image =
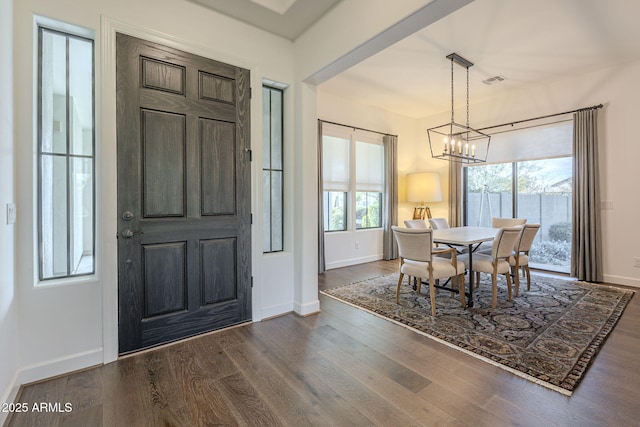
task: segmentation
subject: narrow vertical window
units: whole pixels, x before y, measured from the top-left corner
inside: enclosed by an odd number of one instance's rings
[[[328,232],[333,231],[346,231],[348,226],[347,219],[347,195],[349,191],[351,182],[350,173],[350,140],[348,136],[337,136],[323,135],[323,184],[324,194],[323,194],[325,213],[324,218],[324,230]]]
[[[283,124],[283,90],[263,85],[263,219],[263,253],[283,251]]]
[[[39,26],[38,31],[38,228],[39,276],[41,280],[93,274],[95,270],[94,256],[95,248],[95,225],[94,142],[95,138],[94,113],[94,45],[93,40]]]

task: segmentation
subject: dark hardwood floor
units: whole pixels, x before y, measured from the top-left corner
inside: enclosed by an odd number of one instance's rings
[[[640,426],[640,327],[640,299],[635,296],[572,398],[564,396],[370,314],[321,295],[321,313],[303,318],[293,314],[209,334],[121,359],[114,363],[23,387],[17,401],[32,404],[42,402],[70,403],[73,411],[14,414],[7,422],[8,426],[189,426],[211,425],[298,426],[370,426],[450,425],[485,426]],[[320,288],[324,289],[396,271],[397,262],[380,262],[333,270],[320,276]]]

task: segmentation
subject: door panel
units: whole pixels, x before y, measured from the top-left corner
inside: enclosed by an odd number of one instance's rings
[[[235,274],[236,258],[236,239],[225,238],[227,239],[217,239],[205,241],[201,241],[202,267],[202,294],[203,296],[202,305],[208,305],[235,299],[237,294]],[[225,266],[228,268],[219,268],[215,266]]]
[[[184,216],[184,209],[186,133],[186,120],[184,115],[146,110],[142,110],[142,139],[143,159],[142,164],[144,189],[143,193],[144,217]]]
[[[251,307],[250,244],[249,71],[135,38],[117,34],[117,89],[119,316],[119,334],[120,352],[124,353],[250,320]]]
[[[187,309],[186,300],[187,289],[186,276],[186,241],[169,244],[143,245],[145,304],[146,302],[144,319],[160,315]]]
[[[201,149],[202,155],[201,161],[202,165],[201,183],[202,193],[202,215],[219,215],[232,214],[236,211],[235,203],[236,186],[235,181],[235,162],[233,161],[236,156],[234,145],[229,146],[226,142],[235,140],[235,126],[231,123],[206,119],[201,119],[201,137],[202,145]]]

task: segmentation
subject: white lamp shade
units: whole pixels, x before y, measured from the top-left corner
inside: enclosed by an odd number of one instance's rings
[[[412,202],[438,202],[442,201],[442,195],[440,181],[440,175],[436,172],[422,172],[416,173],[408,174],[406,179],[407,201]]]

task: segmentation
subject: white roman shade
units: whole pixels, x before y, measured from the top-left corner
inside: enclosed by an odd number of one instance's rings
[[[500,163],[542,159],[568,156],[572,156],[573,121],[566,121],[516,130],[492,133],[487,163]]]
[[[350,139],[324,135],[322,140],[323,146],[323,191],[330,191],[347,192],[349,189],[349,147]]]
[[[382,144],[377,144],[359,141],[356,141],[356,191],[369,192],[377,192],[382,193],[384,190],[384,148]]]

